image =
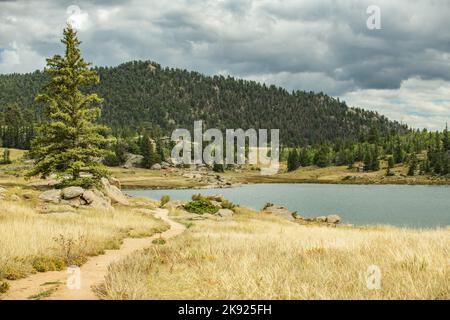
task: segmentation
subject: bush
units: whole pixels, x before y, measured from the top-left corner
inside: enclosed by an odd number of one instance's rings
[[[213,205],[210,200],[209,200],[205,198],[200,195],[193,195],[193,200],[183,206],[185,210],[191,213],[203,214],[207,213],[214,214],[219,210],[219,208]]]
[[[235,204],[230,201],[226,200],[225,200],[221,202],[221,205],[223,209],[227,209],[234,210],[236,206]]]
[[[58,189],[62,189],[68,187],[76,186],[81,187],[85,189],[88,189],[92,187],[99,187],[99,179],[97,179],[89,177],[81,177],[77,179],[68,179],[64,180],[56,185],[57,190]]]
[[[0,283],[0,294],[6,293],[9,289],[10,287],[8,283],[7,282],[4,282]]]
[[[161,197],[160,203],[160,207],[163,208],[170,200],[170,196],[166,195],[165,195]]]

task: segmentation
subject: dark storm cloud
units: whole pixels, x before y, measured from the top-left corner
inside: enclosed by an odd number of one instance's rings
[[[132,59],[150,59],[165,65],[197,70],[207,74],[222,73],[281,85],[287,88],[322,91],[334,95],[356,97],[347,93],[369,90],[401,89],[403,83],[411,79],[450,81],[450,2],[445,0],[387,1],[277,0],[192,0],[156,1],[130,0],[106,1],[22,1],[0,3],[0,72],[17,72],[32,71],[45,65],[45,58],[61,50],[59,38],[67,19],[68,5],[78,5],[82,12],[77,17],[80,26],[79,33],[83,42],[82,49],[88,59],[98,65],[115,65]],[[382,30],[369,30],[366,26],[367,15],[366,10],[369,5],[378,5],[381,10]]]

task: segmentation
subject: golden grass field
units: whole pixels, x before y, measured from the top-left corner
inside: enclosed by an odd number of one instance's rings
[[[33,205],[22,200],[17,202],[0,201],[0,284],[2,279],[12,280],[24,277],[37,271],[45,271],[61,269],[70,264],[82,264],[88,256],[101,254],[103,250],[118,248],[123,238],[130,237],[141,237],[151,235],[167,228],[164,223],[150,215],[128,208],[117,208],[113,211],[99,210],[79,210],[75,213],[38,214]]]
[[[450,299],[450,229],[426,231],[401,229],[390,227],[358,228],[337,228],[313,226],[302,226],[270,215],[253,213],[248,210],[241,209],[232,220],[220,221],[209,220],[196,222],[180,237],[163,246],[154,247],[132,255],[129,259],[113,265],[106,279],[106,299],[335,299]],[[380,266],[382,277],[380,290],[369,290],[366,285],[365,274],[370,265]]]

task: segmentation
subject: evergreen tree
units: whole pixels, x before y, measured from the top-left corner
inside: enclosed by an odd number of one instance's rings
[[[412,154],[411,159],[410,157],[408,172],[408,176],[414,176],[417,168],[417,158],[415,154]]]
[[[299,167],[299,155],[297,149],[294,148],[289,152],[287,164],[288,168],[287,167],[288,172],[297,170]]]
[[[44,87],[44,92],[36,97],[36,101],[46,104],[45,115],[47,120],[40,126],[38,134],[32,144],[31,156],[36,159],[36,165],[29,175],[39,175],[44,178],[53,173],[65,179],[64,184],[77,185],[93,185],[99,178],[107,175],[106,169],[97,159],[105,156],[109,153],[105,148],[111,140],[107,138],[108,127],[94,123],[100,115],[100,109],[98,105],[103,101],[96,93],[84,94],[81,89],[87,85],[99,82],[99,78],[95,70],[90,69],[90,64],[85,62],[79,48],[80,42],[77,38],[76,32],[69,24],[65,30],[62,42],[66,48],[64,56],[57,55],[47,60],[46,74],[50,75],[51,81]],[[83,172],[91,174],[96,180],[80,177]],[[67,174],[71,178],[64,178]]]
[[[328,146],[323,145],[323,146],[320,147],[315,157],[315,164],[319,167],[325,167],[329,166],[331,161],[330,158],[330,150]]]
[[[160,139],[159,138],[156,142],[156,149],[157,159],[159,163],[163,161],[165,161],[166,157],[165,159],[164,149],[162,144],[162,140]]]
[[[394,156],[394,162],[397,164],[402,163],[404,159],[404,154],[399,136],[397,136],[395,144],[393,158]]]
[[[442,143],[443,141],[443,147],[445,151],[450,151],[450,138],[448,128],[448,126],[447,123],[443,133],[443,138]]]
[[[394,175],[391,170],[393,167],[394,169],[394,161],[393,157],[389,157],[388,160],[388,164],[386,174],[386,176],[392,176]]]
[[[157,162],[156,155],[154,151],[154,147],[152,142],[147,134],[144,134],[144,135],[141,140],[140,148],[143,159],[141,165],[145,168],[149,169]]]
[[[7,147],[6,149],[4,149],[2,157],[1,164],[9,164],[11,163],[10,156],[10,151]]]

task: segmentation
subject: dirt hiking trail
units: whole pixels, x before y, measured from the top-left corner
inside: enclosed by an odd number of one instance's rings
[[[153,240],[161,237],[166,240],[174,237],[182,233],[186,229],[183,225],[170,219],[166,209],[154,209],[154,216],[161,219],[169,225],[170,229],[162,233],[156,234],[150,237],[140,238],[125,238],[122,245],[119,250],[105,250],[105,254],[93,257],[90,257],[86,263],[80,267],[81,275],[81,289],[69,289],[66,284],[68,274],[68,270],[58,271],[53,271],[42,273],[37,273],[26,278],[10,282],[10,288],[6,294],[1,298],[4,300],[17,300],[38,299],[61,300],[94,300],[99,299],[94,290],[95,286],[102,284],[107,273],[109,265],[124,258],[132,252],[143,249],[150,246]]]

